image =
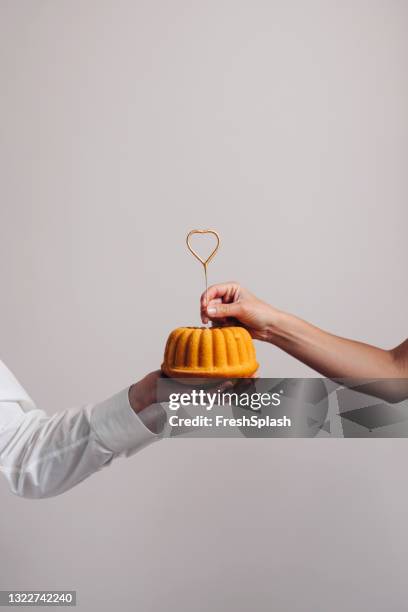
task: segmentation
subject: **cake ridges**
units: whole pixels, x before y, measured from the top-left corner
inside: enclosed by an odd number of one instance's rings
[[[251,336],[245,328],[237,326],[206,327],[189,327],[177,328],[171,332],[167,341],[164,355],[163,370],[168,376],[183,377],[207,377],[211,378],[234,377],[245,377],[253,375],[258,367],[255,350]]]

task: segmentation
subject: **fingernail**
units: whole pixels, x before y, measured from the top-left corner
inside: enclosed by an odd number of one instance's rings
[[[212,315],[216,314],[216,309],[215,307],[211,307],[207,309],[207,313],[210,315]]]

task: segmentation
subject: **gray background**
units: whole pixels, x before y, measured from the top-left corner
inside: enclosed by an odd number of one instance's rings
[[[222,249],[210,269],[210,282],[236,278],[264,298],[334,332],[389,347],[407,337],[406,265],[408,116],[408,3],[401,0],[304,1],[0,0],[1,133],[0,168],[1,358],[11,367],[40,406],[51,412],[101,399],[160,366],[165,339],[175,326],[198,323],[197,299],[204,283],[199,265],[185,250],[184,236],[191,227],[215,227],[222,234]],[[62,497],[36,502],[13,498],[1,480],[1,588],[77,589],[81,610],[108,612],[118,600],[122,610],[162,611],[246,610],[275,611],[406,610],[407,520],[407,440],[193,440],[165,440],[129,460],[121,460]],[[312,372],[274,348],[257,345],[264,377],[310,376]]]

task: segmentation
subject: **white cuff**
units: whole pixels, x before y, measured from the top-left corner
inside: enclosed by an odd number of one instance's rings
[[[94,406],[91,415],[91,426],[98,438],[106,448],[116,454],[124,454],[127,456],[134,453],[138,450],[159,439],[161,436],[156,434],[144,424],[142,420],[133,410],[130,405],[128,395],[128,387],[108,399]]]

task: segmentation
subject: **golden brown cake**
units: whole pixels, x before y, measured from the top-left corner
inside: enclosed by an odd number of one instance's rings
[[[167,376],[172,377],[234,378],[249,377],[253,375],[258,368],[255,350],[252,339],[247,330],[242,327],[227,326],[229,327],[213,327],[209,328],[187,327],[178,328],[172,331],[167,341],[162,369]]]

